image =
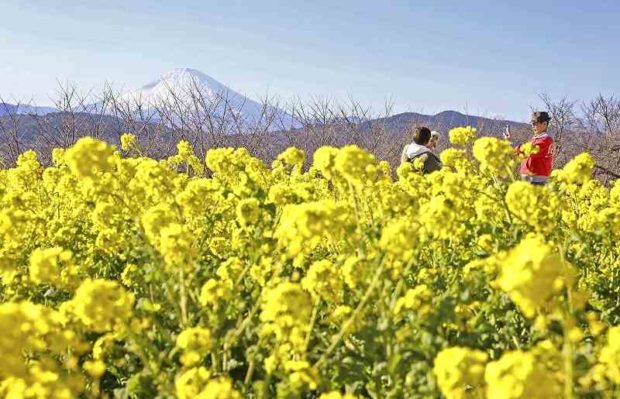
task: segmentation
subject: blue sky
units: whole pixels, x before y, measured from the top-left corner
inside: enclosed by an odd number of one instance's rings
[[[236,90],[256,99],[268,93],[282,98],[318,96],[346,100],[349,96],[379,111],[386,98],[394,102],[395,110],[431,113],[451,109],[489,116],[502,116],[526,121],[530,106],[540,105],[536,94],[544,91],[555,97],[564,96],[586,100],[598,94],[620,93],[620,2],[615,0],[579,1],[403,1],[229,1],[0,0],[0,95],[5,99],[32,99],[42,105],[49,104],[58,81],[72,81],[83,90],[100,89],[107,80],[117,87],[136,88],[177,67],[194,67]]]

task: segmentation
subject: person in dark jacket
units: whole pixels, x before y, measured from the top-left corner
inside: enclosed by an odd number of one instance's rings
[[[420,159],[423,163],[422,171],[424,175],[441,169],[442,165],[437,155],[432,152],[427,146],[431,138],[431,131],[426,127],[414,127],[412,133],[413,142],[404,147],[401,156],[401,162],[412,162],[417,159]]]

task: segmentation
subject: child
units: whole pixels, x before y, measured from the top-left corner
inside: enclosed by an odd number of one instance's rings
[[[437,145],[440,138],[440,133],[436,131],[431,131],[431,137],[429,142],[427,146],[429,148],[432,150],[436,150]]]

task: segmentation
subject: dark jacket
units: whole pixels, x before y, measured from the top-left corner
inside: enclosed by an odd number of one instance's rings
[[[423,174],[427,174],[441,169],[442,165],[438,157],[428,148],[424,146],[414,143],[412,143],[404,147],[403,154],[403,159],[409,162],[412,162],[416,159],[421,158],[424,165],[422,170]]]

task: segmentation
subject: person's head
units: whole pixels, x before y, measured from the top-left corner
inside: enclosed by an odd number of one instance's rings
[[[534,132],[538,134],[547,131],[548,125],[551,119],[548,113],[543,111],[537,111],[532,113],[531,122],[532,128]]]
[[[412,138],[415,143],[419,145],[426,145],[429,143],[431,136],[431,130],[426,127],[417,126],[413,128],[412,133]]]
[[[430,140],[427,146],[430,148],[435,149],[440,138],[440,133],[436,131],[431,131],[431,135]]]

